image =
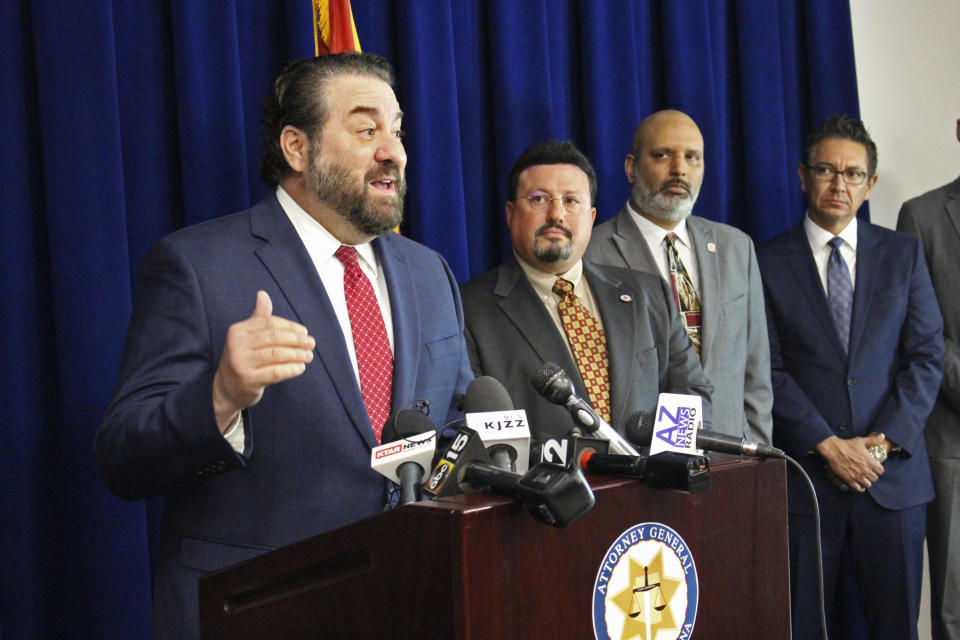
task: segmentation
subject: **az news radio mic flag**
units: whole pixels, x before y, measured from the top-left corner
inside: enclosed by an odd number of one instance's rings
[[[350,0],[312,0],[315,43],[315,56],[348,51],[361,51],[359,40],[351,9]]]

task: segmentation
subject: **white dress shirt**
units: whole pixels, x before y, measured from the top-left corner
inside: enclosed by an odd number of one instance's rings
[[[278,185],[276,194],[281,206],[293,225],[313,262],[338,320],[358,386],[360,386],[359,370],[344,289],[344,266],[334,254],[342,244],[330,232],[299,206],[283,188]],[[360,268],[370,281],[380,308],[392,353],[394,349],[394,341],[391,310],[386,280],[371,241],[356,246]],[[239,419],[223,434],[235,450],[242,453],[244,446],[243,420]]]
[[[811,220],[808,213],[804,219],[804,227],[822,285],[825,293],[827,292],[827,271],[830,256],[833,250],[828,243],[834,236],[833,233],[822,228]],[[856,273],[857,220],[855,216],[848,225],[837,236],[843,239],[843,243],[840,247],[840,253],[847,265],[851,280],[851,289],[855,291]]]
[[[686,219],[681,220],[673,230],[669,231],[657,225],[637,212],[628,201],[627,206],[630,216],[639,229],[653,256],[662,277],[669,283],[671,282],[668,253],[664,237],[669,233],[675,233],[678,238],[676,244],[678,255],[685,268],[695,290],[700,294],[699,277],[699,266],[686,223]]]

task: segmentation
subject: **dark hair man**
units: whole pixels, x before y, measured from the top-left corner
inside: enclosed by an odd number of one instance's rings
[[[686,329],[698,352],[705,372],[713,385],[713,430],[756,442],[770,443],[772,432],[772,392],[770,379],[769,350],[762,286],[753,243],[747,235],[733,227],[691,215],[703,181],[705,164],[704,139],[694,120],[680,111],[667,110],[648,115],[635,130],[631,153],[625,157],[625,173],[632,186],[630,199],[615,217],[595,228],[585,258],[596,263],[630,268],[661,276],[669,283]]]
[[[803,161],[797,169],[808,207],[801,224],[758,248],[758,255],[767,303],[774,396],[774,443],[799,461],[813,480],[820,506],[827,613],[830,637],[845,637],[836,604],[844,568],[853,570],[870,638],[916,638],[921,583],[925,504],[934,496],[923,433],[941,378],[942,324],[919,240],[858,220],[856,214],[876,183],[876,148],[860,120],[834,115],[809,136]],[[788,473],[793,638],[819,638],[815,539],[811,501],[798,474]]]
[[[937,640],[960,640],[960,381],[960,298],[957,293],[960,282],[960,178],[948,184],[905,202],[900,211],[896,229],[922,239],[927,264],[944,322],[944,373],[938,396],[924,432],[936,496],[929,506],[927,514],[927,543],[931,584],[931,623],[933,638]],[[960,142],[960,120],[958,118],[956,135]]]
[[[197,635],[197,581],[202,575],[263,552],[381,512],[389,498],[385,480],[370,468],[370,453],[389,414],[417,399],[430,400],[433,418],[443,422],[472,376],[463,338],[462,313],[455,281],[441,255],[390,231],[402,218],[406,157],[402,141],[402,114],[391,86],[392,72],[386,60],[370,54],[338,54],[295,62],[282,73],[264,110],[263,176],[277,191],[248,210],[179,231],[157,242],[145,259],[117,386],[96,440],[97,462],[109,487],[127,500],[166,494],[161,547],[154,586],[154,636],[185,639]]]
[[[516,407],[526,409],[535,438],[565,436],[574,425],[566,410],[543,399],[530,383],[543,361],[556,362],[570,375],[578,392],[608,422],[621,430],[627,417],[636,410],[655,411],[659,392],[694,393],[703,396],[705,413],[709,414],[711,388],[704,375],[671,300],[670,288],[658,278],[626,269],[596,266],[582,260],[595,218],[596,174],[586,157],[570,142],[551,141],[534,145],[519,156],[510,173],[506,215],[514,250],[501,266],[462,286],[468,348],[475,375],[491,375],[505,384]]]

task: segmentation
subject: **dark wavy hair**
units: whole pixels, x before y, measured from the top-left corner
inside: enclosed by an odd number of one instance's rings
[[[538,165],[567,164],[573,165],[581,169],[588,176],[591,204],[595,201],[597,189],[597,180],[595,170],[586,156],[570,141],[549,140],[537,143],[527,149],[518,157],[510,171],[508,178],[508,200],[512,202],[516,199],[519,175],[529,167]]]
[[[341,75],[358,75],[374,77],[394,87],[394,72],[389,62],[376,54],[351,52],[320,56],[297,61],[287,66],[274,83],[273,90],[262,102],[261,127],[261,153],[259,161],[260,176],[270,187],[275,187],[281,180],[292,172],[280,147],[280,133],[288,124],[303,131],[314,140],[328,118],[330,109],[326,99],[326,88],[331,78]]]
[[[831,138],[846,139],[864,145],[867,151],[867,165],[868,178],[872,178],[876,171],[878,160],[877,148],[861,120],[856,119],[843,114],[836,114],[827,118],[821,126],[808,134],[806,141],[804,164],[809,164],[811,156],[816,148],[823,140]]]

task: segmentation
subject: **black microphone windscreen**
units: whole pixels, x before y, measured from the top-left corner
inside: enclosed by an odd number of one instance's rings
[[[489,376],[479,376],[469,383],[464,396],[463,409],[465,413],[476,413],[498,411],[509,411],[514,409],[513,403],[507,390],[496,378]]]
[[[552,362],[544,362],[537,370],[531,382],[540,394],[544,396],[547,400],[555,404],[564,404],[575,391],[573,383],[562,368]]]
[[[385,444],[415,435],[436,430],[433,422],[425,415],[419,411],[412,409],[402,409],[389,417],[384,425],[381,436],[381,443]]]
[[[651,442],[655,420],[654,415],[648,412],[642,410],[638,410],[628,416],[624,425],[626,438],[634,444],[640,446],[649,446]]]

